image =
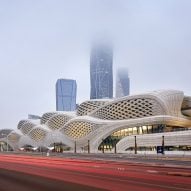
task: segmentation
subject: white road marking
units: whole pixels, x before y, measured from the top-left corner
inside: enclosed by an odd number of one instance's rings
[[[158,171],[154,170],[147,170],[147,172],[152,173],[158,173]]]

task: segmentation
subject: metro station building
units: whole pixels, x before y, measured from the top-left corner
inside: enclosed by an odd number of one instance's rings
[[[163,147],[166,152],[186,152],[191,153],[191,97],[185,96],[182,91],[172,90],[163,90],[137,95],[132,95],[114,99],[109,99],[89,100],[81,103],[75,112],[48,112],[43,114],[41,118],[33,120],[29,119],[19,121],[17,130],[7,130],[5,129],[0,131],[0,147],[1,151],[7,149],[18,150],[27,146],[34,148],[38,148],[42,147],[57,150],[64,152],[86,152],[97,153],[101,152],[134,153],[140,153],[145,152],[156,153],[158,147]]]

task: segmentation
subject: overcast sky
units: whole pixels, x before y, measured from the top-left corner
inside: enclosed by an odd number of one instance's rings
[[[101,36],[112,40],[114,47],[114,76],[117,67],[128,67],[131,83],[130,94],[141,93],[153,90],[162,89],[172,89],[183,90],[187,96],[191,94],[191,0],[0,0],[0,120],[1,128],[16,128],[18,121],[27,118],[27,114],[34,114],[41,115],[45,112],[54,111],[56,106],[55,95],[55,83],[58,78],[77,79],[77,99],[78,103],[88,99],[90,95],[90,79],[89,75],[90,49],[92,40]]]

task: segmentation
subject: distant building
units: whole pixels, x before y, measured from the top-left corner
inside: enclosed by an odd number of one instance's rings
[[[95,45],[94,45],[91,51],[90,62],[90,82],[91,86],[90,99],[113,98],[113,55],[112,46],[108,44],[97,44]]]
[[[129,80],[128,70],[126,68],[122,68],[117,71],[116,86],[116,97],[121,97],[126,96],[130,94],[130,78]]]
[[[28,115],[28,119],[41,119],[41,117],[37,115],[29,114]]]
[[[76,99],[77,85],[75,80],[67,79],[58,79],[56,83],[56,110],[59,111],[74,111],[76,108]]]

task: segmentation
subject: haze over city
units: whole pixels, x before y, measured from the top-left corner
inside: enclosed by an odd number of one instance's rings
[[[160,89],[175,89],[184,91],[186,94],[191,95],[190,84],[191,78],[190,73],[191,65],[191,26],[190,21],[191,15],[190,11],[191,5],[191,1],[187,0],[163,0],[159,1],[147,0],[77,0],[58,0],[54,1],[44,0],[28,0],[6,1],[0,0],[0,83],[1,95],[0,104],[1,108],[0,117],[2,128],[11,128],[15,129],[18,122],[21,118],[26,118],[28,114],[35,114],[40,115],[45,112],[56,110],[55,91],[55,83],[58,78],[64,78],[75,79],[77,82],[77,103],[90,99],[90,76],[89,72],[90,60],[90,52],[93,41],[98,38],[106,38],[112,40],[114,58],[113,62],[114,78],[114,91],[115,89],[115,72],[117,68],[123,67],[128,68],[129,72],[131,86],[130,94],[143,93],[149,91]]]

